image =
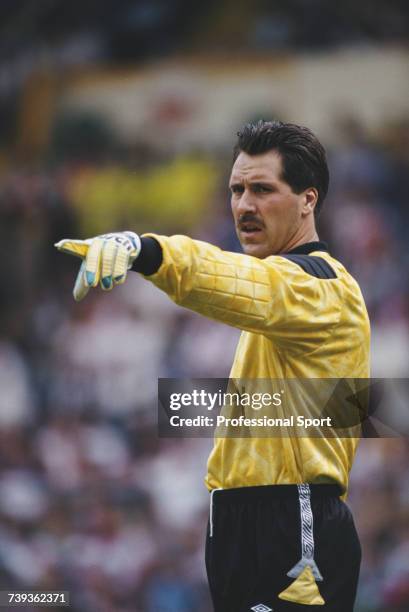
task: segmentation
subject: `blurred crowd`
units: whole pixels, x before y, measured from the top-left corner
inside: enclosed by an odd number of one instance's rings
[[[131,202],[114,188],[110,208],[101,214],[98,181],[111,180],[125,159],[67,159],[53,166],[13,166],[2,173],[0,188],[0,237],[2,248],[0,296],[0,577],[1,589],[70,590],[72,610],[84,612],[209,612],[211,608],[205,579],[203,546],[209,500],[203,481],[211,439],[157,439],[157,377],[227,377],[239,332],[180,309],[135,273],[130,273],[126,284],[107,295],[96,289],[82,303],[74,303],[71,292],[79,261],[57,253],[52,244],[63,237],[84,237],[89,233],[119,229],[165,233],[183,232],[230,250],[239,250],[230,218],[227,185],[230,156],[184,158],[175,162],[149,153],[146,171],[157,177],[156,192]],[[407,243],[409,188],[409,124],[385,125],[374,139],[352,117],[339,120],[338,142],[329,151],[332,185],[320,224],[320,236],[360,282],[369,309],[373,331],[373,377],[408,377],[409,371],[409,249]],[[409,607],[409,446],[406,439],[363,440],[352,474],[349,501],[354,511],[365,554],[356,612],[405,612]],[[174,206],[166,214],[166,202],[188,201],[191,194],[195,215]],[[156,202],[164,204],[163,217]]]
[[[114,0],[105,0],[103,4],[94,0],[83,0],[80,12],[75,5],[68,5],[62,0],[40,3],[30,0],[3,0],[0,9],[1,24],[4,24],[0,46],[3,59],[25,58],[27,64],[34,62],[45,50],[54,61],[62,63],[81,63],[109,58],[115,61],[140,61],[150,57],[170,55],[193,50],[220,51],[239,47],[247,53],[263,50],[326,49],[337,46],[370,44],[376,42],[406,44],[409,22],[405,0],[362,0],[358,3],[348,0],[336,4],[321,0],[277,0],[273,3],[263,0],[255,0],[251,3],[241,0],[210,0],[205,4],[193,6],[188,0],[122,0],[119,4]],[[17,32],[22,35],[18,41]]]

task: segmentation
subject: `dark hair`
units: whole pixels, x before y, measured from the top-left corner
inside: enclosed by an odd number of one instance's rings
[[[241,151],[251,155],[257,155],[273,150],[277,151],[281,157],[283,170],[282,179],[287,182],[295,193],[300,193],[310,187],[315,187],[318,192],[318,198],[314,213],[317,218],[328,190],[329,180],[329,173],[324,148],[315,136],[308,128],[294,124],[277,121],[265,121],[261,120],[255,123],[247,123],[237,135],[238,139],[234,149],[234,162]]]

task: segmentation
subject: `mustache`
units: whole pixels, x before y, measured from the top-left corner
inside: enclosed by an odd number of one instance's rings
[[[250,223],[255,226],[259,228],[264,228],[264,224],[262,220],[260,219],[255,215],[251,213],[244,213],[238,217],[237,224],[239,228],[243,226],[244,224],[248,224]]]

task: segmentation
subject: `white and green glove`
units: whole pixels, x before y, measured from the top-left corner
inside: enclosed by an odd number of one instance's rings
[[[127,272],[131,268],[141,249],[141,241],[138,235],[133,232],[127,231],[105,234],[84,240],[64,239],[53,245],[60,251],[79,257],[83,260],[73,289],[74,300],[81,301],[86,295],[91,287],[95,287],[100,283],[102,289],[108,291],[118,284],[122,284],[126,279]]]

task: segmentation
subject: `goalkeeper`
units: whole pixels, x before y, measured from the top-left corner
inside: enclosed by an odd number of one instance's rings
[[[331,256],[326,245],[318,239],[315,222],[326,196],[329,178],[324,148],[309,129],[292,124],[262,121],[246,125],[238,135],[229,185],[234,223],[244,254],[226,252],[209,244],[178,235],[169,237],[147,234],[141,237],[132,232],[115,233],[84,240],[62,240],[56,245],[60,250],[83,258],[74,289],[75,300],[83,299],[91,287],[99,285],[106,291],[125,281],[128,270],[138,271],[182,306],[242,330],[230,377],[243,379],[312,378],[367,378],[369,374],[369,321],[360,288],[341,263]],[[360,544],[349,509],[340,498],[345,494],[357,444],[356,438],[225,438],[216,438],[209,460],[206,482],[211,493],[210,514],[206,546],[206,565],[215,612],[257,612],[303,610],[353,611],[361,558]]]

